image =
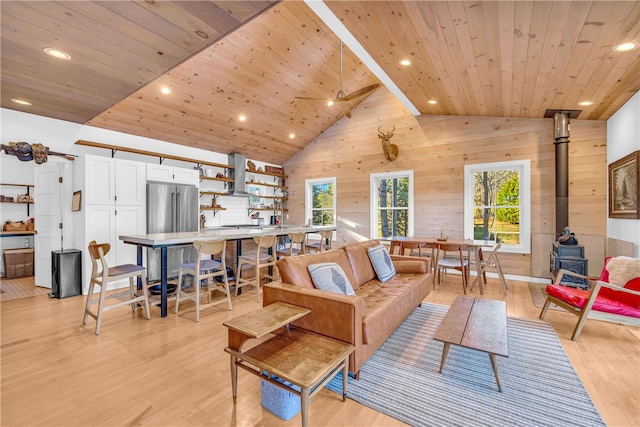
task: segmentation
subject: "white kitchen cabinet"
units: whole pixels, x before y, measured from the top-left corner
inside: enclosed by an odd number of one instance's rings
[[[88,155],[79,158],[75,165],[74,190],[82,190],[82,205],[80,211],[74,213],[75,232],[74,237],[74,246],[83,251],[83,292],[87,292],[91,269],[91,260],[87,248],[89,242],[94,240],[100,243],[109,243],[112,247],[106,259],[110,266],[137,262],[136,246],[126,245],[119,240],[119,236],[125,234],[146,234],[146,163]],[[127,285],[127,281],[108,284],[110,289]]]
[[[82,168],[80,175],[84,177],[84,190],[82,195],[85,205],[103,204],[112,204],[116,202],[120,204],[141,206],[145,205],[145,181],[146,163],[133,161],[86,155],[78,167]]]
[[[146,180],[151,181],[164,182],[171,183],[193,185],[198,185],[199,181],[199,171],[194,169],[189,169],[164,165],[148,164],[147,167]]]

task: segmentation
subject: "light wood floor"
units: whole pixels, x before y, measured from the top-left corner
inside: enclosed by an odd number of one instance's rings
[[[84,297],[73,297],[60,300],[41,295],[1,303],[1,426],[300,426],[300,415],[284,422],[261,407],[259,379],[247,373],[239,372],[239,393],[237,406],[232,405],[228,354],[223,351],[227,337],[222,321],[259,308],[253,290],[233,299],[234,308],[232,312],[219,305],[202,311],[200,323],[194,323],[193,304],[185,302],[177,316],[173,314],[171,304],[169,317],[161,319],[157,308],[153,308],[150,322],[143,317],[140,308],[134,315],[125,307],[107,313],[99,336],[94,335],[93,320],[84,328],[81,322]],[[569,339],[576,317],[553,310],[547,315],[583,383],[609,426],[640,426],[640,331],[636,328],[589,320],[578,342]],[[402,424],[395,420],[348,399],[344,404],[336,394],[324,390],[311,401],[310,426],[393,426]],[[507,301],[508,315],[536,319],[540,310],[533,306],[527,283],[510,282],[509,296],[503,297],[497,281],[491,280],[484,297]],[[450,274],[446,283],[430,294],[426,301],[449,305],[461,291],[460,278]]]

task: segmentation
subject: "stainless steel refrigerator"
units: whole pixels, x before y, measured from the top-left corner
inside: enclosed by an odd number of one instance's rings
[[[148,234],[157,233],[189,232],[198,230],[199,189],[195,186],[152,182],[147,182],[147,230]],[[193,246],[167,248],[167,277],[177,277],[179,265],[184,262],[190,262],[195,260],[196,252]],[[161,268],[160,249],[147,249],[147,273],[149,282],[160,280]]]

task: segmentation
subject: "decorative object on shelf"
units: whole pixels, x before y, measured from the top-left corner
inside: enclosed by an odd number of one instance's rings
[[[6,221],[3,226],[3,231],[29,231],[30,226],[32,231],[34,228],[32,219],[28,221]]]
[[[284,169],[285,168],[266,165],[265,168],[265,172],[275,174],[284,175]]]
[[[575,238],[575,234],[571,232],[570,231],[569,227],[568,226],[564,228],[563,233],[558,239],[558,243],[562,245],[577,245],[579,241]]]
[[[393,161],[397,158],[399,151],[398,146],[390,143],[390,139],[394,136],[395,127],[394,125],[392,131],[386,132],[382,131],[380,126],[378,129],[378,136],[382,142],[382,146],[384,154],[387,160]]]
[[[14,198],[12,196],[8,196],[0,195],[0,202],[6,202],[10,203],[14,202]]]
[[[259,214],[260,216],[259,212],[255,212],[251,214],[250,213],[250,217],[253,219],[255,219],[259,218]]]
[[[259,172],[263,172],[263,168],[262,167],[258,167],[257,171]]]
[[[23,194],[17,196],[17,202],[20,203],[32,203],[34,202],[33,197],[29,194]]]
[[[609,165],[609,218],[635,219],[640,219],[640,149],[614,162]]]
[[[39,143],[30,144],[27,142],[20,141],[22,142],[11,142],[7,145],[2,143],[0,146],[0,151],[4,151],[8,155],[13,155],[22,161],[29,161],[33,160],[38,164],[46,163],[48,159],[47,155],[51,155],[63,157],[68,160],[74,160],[75,156],[57,152],[49,151],[49,148]]]
[[[225,178],[225,175],[219,172],[218,172],[215,177],[218,178]]]
[[[256,166],[255,163],[250,160],[248,160],[247,163],[247,167],[248,169],[253,171],[256,170]]]

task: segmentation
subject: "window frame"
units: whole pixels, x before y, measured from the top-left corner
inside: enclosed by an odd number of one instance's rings
[[[519,170],[519,175],[520,225],[519,223],[520,243],[517,245],[503,243],[499,252],[526,254],[531,254],[531,182],[530,159],[520,160],[464,165],[464,237],[467,239],[473,239],[474,235],[474,173],[486,171],[513,170]]]
[[[326,226],[337,226],[337,188],[336,177],[330,177],[326,178],[305,179],[305,224],[310,224],[312,219],[313,205],[312,194],[313,196],[312,186],[320,184],[333,184],[333,215],[334,223]],[[323,210],[330,210],[327,208],[323,208]]]
[[[408,183],[407,230],[407,236],[413,236],[414,232],[414,170],[406,170],[404,171],[399,171],[370,174],[370,239],[379,239],[383,237],[377,237],[378,225],[378,196],[377,186],[379,179],[402,178],[408,178],[409,182]]]

